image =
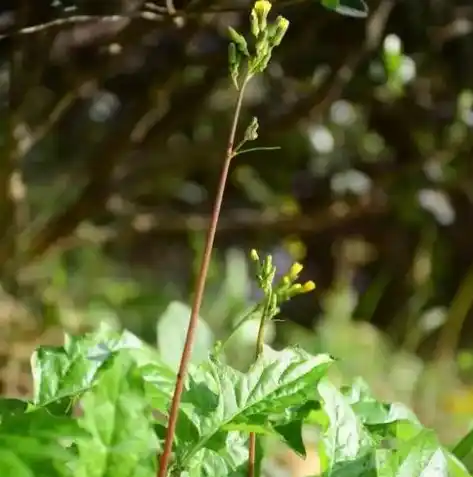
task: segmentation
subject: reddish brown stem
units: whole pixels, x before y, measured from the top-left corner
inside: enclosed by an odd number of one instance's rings
[[[211,218],[209,226],[201,265],[197,279],[195,292],[188,329],[182,354],[175,388],[172,400],[163,452],[160,459],[157,477],[166,477],[170,459],[178,415],[179,407],[184,386],[184,381],[191,355],[193,343],[206,282],[219,217],[231,161],[234,156],[234,147],[236,132],[242,104],[245,88],[247,81],[244,81],[239,92],[234,114],[225,156]]]
[[[256,473],[256,468],[255,464],[256,460],[256,434],[254,433],[250,433],[249,440],[249,460],[248,473],[248,477],[255,477]]]

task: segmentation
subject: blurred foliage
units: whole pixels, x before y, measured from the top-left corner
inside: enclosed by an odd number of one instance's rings
[[[251,84],[244,107],[244,123],[256,114],[260,120],[259,146],[279,146],[279,150],[241,155],[234,165],[217,236],[218,248],[202,313],[211,337],[219,340],[245,312],[257,293],[246,266],[246,251],[253,247],[271,252],[282,273],[295,258],[305,263],[303,278],[317,281],[317,293],[295,299],[285,307],[271,337],[277,345],[298,341],[311,350],[329,351],[342,360],[340,380],[361,374],[383,398],[403,400],[449,441],[471,424],[472,407],[473,327],[473,161],[473,6],[467,1],[370,0],[367,21],[340,17],[316,3],[279,0],[275,4],[292,23],[265,76]],[[242,1],[181,0],[164,4],[137,0],[15,0],[0,6],[0,95],[3,111],[0,117],[1,157],[0,180],[0,275],[4,296],[0,319],[3,331],[0,343],[3,393],[27,392],[24,363],[38,340],[57,340],[54,330],[91,328],[104,321],[133,330],[151,342],[176,349],[183,329],[169,324],[184,321],[204,232],[218,176],[233,96],[227,72],[227,25],[246,31],[248,4]],[[229,357],[244,367],[244,342],[253,347],[251,321],[229,350]]]

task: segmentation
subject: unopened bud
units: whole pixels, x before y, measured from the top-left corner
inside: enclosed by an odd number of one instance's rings
[[[279,16],[276,21],[275,26],[275,30],[272,36],[271,37],[270,42],[272,47],[277,46],[280,44],[289,26],[289,21],[285,18],[281,16]]]
[[[250,257],[253,261],[258,262],[260,260],[257,251],[254,249],[253,248],[250,252]]]
[[[258,34],[254,36],[258,36],[260,32],[265,31],[267,27],[267,18],[270,11],[272,7],[271,3],[267,0],[257,0],[254,5],[251,16],[252,22],[255,25],[252,25],[252,31]]]
[[[291,267],[289,271],[287,276],[292,280],[295,280],[298,276],[301,271],[302,271],[303,267],[303,265],[297,262],[295,262]]]
[[[306,282],[302,285],[302,291],[303,293],[307,293],[313,291],[316,287],[315,283],[311,280]]]

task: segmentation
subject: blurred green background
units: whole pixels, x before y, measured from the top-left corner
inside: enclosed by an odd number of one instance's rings
[[[367,21],[341,17],[310,1],[293,3],[280,0],[272,8],[291,20],[289,31],[266,73],[252,81],[244,104],[242,131],[255,114],[260,122],[259,146],[280,146],[279,150],[240,155],[234,162],[226,194],[202,316],[209,341],[223,337],[242,313],[259,298],[248,256],[249,248],[272,254],[282,274],[295,259],[305,264],[302,278],[317,282],[316,292],[293,299],[283,310],[267,340],[277,347],[297,343],[314,352],[327,351],[340,359],[338,379],[342,382],[362,375],[379,397],[408,403],[426,425],[436,428],[445,442],[451,442],[470,427],[473,415],[473,85],[473,7],[469,1],[370,0]],[[181,338],[198,266],[236,95],[227,76],[227,25],[247,32],[250,4],[243,0],[152,3],[139,0],[10,0],[0,6],[0,140],[0,274],[2,293],[0,312],[0,393],[11,395],[29,394],[29,353],[39,343],[60,343],[62,329],[80,333],[104,322],[126,327],[157,346],[173,361]],[[253,346],[255,332],[250,322],[229,348],[229,359],[237,366],[245,366],[243,346]],[[178,22],[162,16],[167,7],[184,13]],[[216,6],[230,11],[216,13]]]

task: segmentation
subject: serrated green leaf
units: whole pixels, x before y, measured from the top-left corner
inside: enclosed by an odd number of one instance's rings
[[[162,363],[156,362],[139,367],[140,373],[145,382],[146,394],[152,404],[154,409],[166,413],[169,407],[175,387],[176,373]]]
[[[136,362],[145,364],[157,358],[152,355],[149,347],[132,334],[126,331],[119,333],[103,325],[96,332],[77,337],[65,335],[65,343],[63,347],[39,347],[32,356],[32,369],[34,385],[34,395],[33,404],[43,406],[53,402],[75,397],[88,390],[93,386],[101,372],[109,366],[113,357],[121,349],[132,349]],[[66,408],[68,403],[63,402]]]
[[[408,477],[413,476],[426,477],[432,475],[440,477],[448,477],[448,463],[443,451],[440,447],[436,438],[432,431],[426,430],[422,430],[416,437],[402,445],[391,460],[391,466],[394,462],[393,469],[383,468],[383,477]],[[391,469],[391,473],[386,471]]]
[[[74,396],[89,389],[101,367],[106,363],[109,353],[101,360],[88,359],[90,344],[82,338],[77,338],[66,336],[66,341],[64,347],[39,347],[32,356],[32,368],[34,383],[34,404],[39,405],[46,405],[52,401]]]
[[[348,16],[358,18],[365,18],[368,14],[368,8],[364,0],[322,0],[322,5],[326,8],[330,10],[334,11],[344,16]]]
[[[323,475],[333,477],[423,477],[432,476],[445,477],[449,476],[464,477],[470,476],[464,467],[456,458],[440,445],[434,433],[422,427],[410,411],[401,406],[397,408],[392,405],[382,405],[373,398],[367,387],[359,382],[343,393],[325,379],[317,386],[323,402],[322,408],[329,420],[328,428],[324,437],[325,451],[330,462]],[[383,434],[379,428],[394,430],[390,435],[392,438],[388,443],[379,438]],[[384,449],[383,444],[392,448]]]
[[[323,410],[328,415],[329,425],[324,436],[325,451],[329,461],[327,475],[342,474],[341,469],[347,472],[347,467],[351,468],[349,475],[356,476],[369,475],[375,468],[375,462],[373,458],[373,452],[374,440],[350,405],[348,399],[332,384],[325,379],[319,383],[317,388],[321,397]]]
[[[0,425],[0,476],[66,477],[74,475],[74,467],[76,460],[74,453],[70,449],[70,445],[79,438],[86,438],[86,432],[80,428],[76,422],[70,418],[53,416],[44,409],[40,409],[30,412],[5,415]]]
[[[158,348],[160,353],[161,359],[173,369],[177,370],[180,362],[190,318],[191,310],[188,306],[180,302],[175,301],[171,303],[160,318],[157,324],[157,334]],[[199,317],[192,352],[192,362],[196,364],[207,359],[214,342],[213,334],[206,322]]]
[[[219,450],[205,449],[201,449],[192,460],[188,472],[190,477],[213,477],[217,476],[240,477],[246,477],[248,474],[248,436],[238,432],[230,432],[227,436],[223,447]]]
[[[385,424],[391,424],[400,421],[409,421],[415,429],[421,430],[422,426],[413,412],[404,405],[400,403],[384,403],[377,400],[373,395],[366,382],[358,377],[351,386],[342,388],[342,392],[355,413],[365,426],[377,426]]]
[[[83,415],[80,419],[80,425],[91,434],[92,438],[79,441],[78,445],[80,460],[80,467],[76,475],[87,477],[150,477],[155,476],[156,455],[159,443],[153,427],[152,409],[145,395],[144,382],[139,370],[130,353],[123,350],[115,358],[110,368],[103,372],[96,386],[84,395],[81,404]]]
[[[206,448],[219,452],[224,449],[226,437],[232,425],[239,424],[259,425],[276,431],[278,425],[288,424],[287,413],[290,408],[294,417],[302,415],[297,410],[306,406],[308,401],[315,398],[315,386],[325,374],[332,360],[328,355],[313,356],[301,350],[289,348],[279,352],[265,347],[261,357],[247,373],[242,373],[216,360],[206,362],[190,372],[188,387],[182,398],[181,409],[193,423],[198,433],[198,440],[187,440],[185,436],[180,435],[179,458],[184,466],[190,463],[200,450]]]

